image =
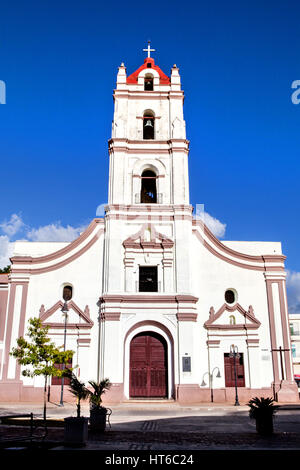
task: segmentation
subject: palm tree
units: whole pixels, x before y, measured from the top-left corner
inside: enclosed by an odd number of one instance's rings
[[[75,374],[72,371],[70,374],[70,385],[69,389],[72,394],[77,398],[77,418],[80,418],[80,414],[81,410],[80,404],[81,400],[84,400],[88,398],[89,394],[89,392],[84,383],[79,381]]]
[[[109,390],[112,384],[108,378],[106,378],[99,382],[93,381],[89,381],[89,384],[92,386],[93,390],[88,392],[91,405],[92,408],[100,408],[102,403],[102,396],[105,392]]]
[[[256,420],[256,429],[259,434],[266,435],[271,435],[273,432],[273,415],[278,411],[279,406],[274,405],[274,400],[268,396],[267,398],[261,397],[253,397],[247,404],[249,407],[249,414],[250,418]]]

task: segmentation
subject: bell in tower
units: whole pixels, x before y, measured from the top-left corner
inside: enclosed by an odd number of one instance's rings
[[[145,111],[143,119],[143,139],[154,139],[154,120],[155,122],[154,113],[151,111]]]
[[[144,86],[144,90],[147,91],[153,91],[153,75],[149,74],[146,74],[145,79]]]

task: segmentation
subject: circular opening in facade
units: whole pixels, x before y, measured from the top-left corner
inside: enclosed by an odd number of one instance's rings
[[[236,294],[233,289],[228,289],[227,291],[226,289],[225,295],[225,299],[226,303],[231,304],[233,304],[236,300]]]

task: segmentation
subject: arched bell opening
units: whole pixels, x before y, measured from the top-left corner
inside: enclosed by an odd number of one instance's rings
[[[156,174],[151,170],[146,170],[142,172],[141,181],[141,195],[140,199],[141,203],[157,203],[157,199]]]
[[[153,91],[153,75],[151,74],[146,74],[144,80],[144,90],[147,91]]]
[[[143,139],[147,140],[154,139],[155,133],[155,117],[153,112],[149,110],[148,110],[144,112],[143,121]]]

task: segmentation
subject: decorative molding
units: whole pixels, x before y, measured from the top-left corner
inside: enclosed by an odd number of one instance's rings
[[[179,312],[178,311],[177,316],[178,321],[191,321],[196,322],[197,320],[197,313],[185,313]]]
[[[79,245],[84,242],[93,231],[98,224],[103,224],[105,219],[95,218],[89,225],[84,232],[81,233],[80,236],[70,243],[65,247],[48,255],[38,257],[26,256],[15,256],[10,259],[14,265],[31,263],[29,264],[40,264],[52,261],[66,255],[75,249]]]
[[[72,300],[67,303],[69,310],[72,310],[79,315],[79,317],[83,319],[85,323],[67,323],[66,328],[70,329],[81,328],[88,329],[92,328],[94,324],[90,317],[89,307],[87,305],[83,311],[77,306],[73,300]],[[65,327],[63,320],[61,323],[46,322],[55,312],[63,307],[64,303],[60,300],[54,304],[50,309],[46,310],[45,309],[44,305],[41,306],[40,311],[40,319],[44,326],[48,326],[54,329],[60,329]]]
[[[123,243],[125,249],[129,248],[142,249],[161,249],[163,250],[167,248],[171,248],[174,246],[174,242],[166,236],[157,231],[154,226],[150,223],[144,223],[141,228],[137,233],[126,239]],[[145,232],[148,230],[150,233],[150,240],[146,242],[145,236]]]
[[[120,321],[121,313],[122,312],[102,312],[102,320],[109,321]]]
[[[143,295],[135,294],[105,294],[99,298],[99,303],[152,303],[169,303],[178,304],[179,302],[183,302],[189,304],[197,304],[198,298],[191,295],[168,295],[158,294],[156,295],[152,294],[148,295],[142,294]]]
[[[258,338],[252,339],[248,338],[247,337],[246,342],[249,347],[258,347],[259,345],[259,340]]]
[[[7,274],[0,274],[0,284],[8,284],[9,280],[9,275]]]
[[[202,230],[208,241],[203,237],[197,229],[193,229],[193,232],[196,236],[202,245],[218,258],[231,264],[245,269],[261,271],[269,271],[284,272],[284,262],[286,258],[284,255],[250,255],[238,252],[226,246],[215,237],[201,220],[197,220],[193,219],[192,226],[199,226]],[[266,265],[266,263],[277,263],[277,266]],[[235,259],[229,258],[228,256],[234,257]],[[248,263],[256,263],[254,264],[246,264]],[[279,262],[282,265],[278,265]]]
[[[64,260],[53,265],[42,268],[33,269],[29,267],[18,269],[12,265],[12,273],[32,274],[32,275],[45,273],[61,268],[75,260],[81,256],[90,249],[104,232],[104,229],[100,229],[90,241],[77,252],[72,255],[68,258]],[[29,265],[33,261],[28,261]]]
[[[208,347],[219,347],[220,345],[220,340],[207,340],[207,343]]]
[[[77,340],[77,344],[80,346],[83,345],[89,345],[91,341],[91,339],[89,338],[78,338]]]
[[[234,304],[236,305],[231,306],[225,303],[224,303],[220,309],[215,313],[214,309],[215,308],[211,307],[209,313],[209,319],[204,323],[204,327],[207,329],[235,330],[253,329],[257,329],[261,324],[254,315],[253,307],[250,305],[248,311],[244,310],[239,303]],[[219,324],[215,323],[222,315],[225,311],[230,312],[238,312],[244,317],[245,321],[244,323],[230,324]],[[246,319],[250,321],[250,323],[246,323]]]

